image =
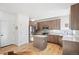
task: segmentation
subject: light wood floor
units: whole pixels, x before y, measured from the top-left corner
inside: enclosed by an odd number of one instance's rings
[[[60,46],[56,44],[50,43],[47,44],[47,48],[42,51],[41,51],[33,46],[33,43],[32,43],[18,47],[15,51],[16,54],[19,55],[62,55],[63,51],[62,47],[60,47]],[[22,48],[22,49],[21,50],[21,48]]]

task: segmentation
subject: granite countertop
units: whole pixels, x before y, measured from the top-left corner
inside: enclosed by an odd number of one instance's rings
[[[79,35],[74,35],[76,34],[72,35],[65,35],[58,33],[53,33],[48,35],[58,35],[63,36],[63,40],[76,42],[79,42]]]
[[[63,40],[69,41],[78,42],[79,42],[79,37],[77,36],[63,36]]]
[[[64,36],[61,34],[57,33],[53,33],[51,34],[47,34],[50,35],[55,35]]]
[[[55,32],[50,31],[49,30],[48,35],[56,35],[63,36],[63,40],[70,41],[79,42],[79,35],[70,33],[69,34],[66,32],[63,33],[59,31],[55,31]],[[39,31],[36,35],[42,35],[43,31]]]
[[[47,37],[47,35],[32,35],[35,37]]]

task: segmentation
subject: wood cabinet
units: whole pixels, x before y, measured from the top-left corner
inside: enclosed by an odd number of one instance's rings
[[[48,42],[49,42],[61,45],[62,47],[62,36],[56,35],[48,35]]]
[[[53,29],[60,29],[60,19],[55,19],[57,20],[52,20],[46,21],[38,22],[38,29],[41,30],[44,28],[42,27],[48,27],[51,31],[51,29],[55,30]]]
[[[76,5],[72,5],[71,8],[71,18],[70,23],[72,31],[73,30],[79,30],[79,4],[74,4]]]
[[[68,55],[76,55],[74,54],[78,55],[79,53],[79,42],[70,41],[64,40],[63,41],[63,54]]]

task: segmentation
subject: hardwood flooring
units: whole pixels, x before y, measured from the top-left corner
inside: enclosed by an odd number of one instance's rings
[[[17,46],[13,44],[3,47],[0,48],[0,54],[2,55],[9,54],[7,53],[13,51],[17,49]]]
[[[62,55],[63,54],[63,50],[62,47],[59,46],[59,45],[51,43],[48,43],[46,48],[42,51],[37,48],[33,46],[33,43],[29,43],[31,44],[26,44],[19,47],[15,50],[15,54],[18,55]]]

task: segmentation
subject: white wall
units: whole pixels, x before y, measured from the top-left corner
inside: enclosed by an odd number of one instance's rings
[[[61,16],[60,19],[61,17],[61,25],[60,23],[61,27],[61,30],[68,30],[69,28],[69,15],[65,16]],[[65,26],[65,24],[68,24],[68,27]]]

